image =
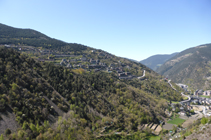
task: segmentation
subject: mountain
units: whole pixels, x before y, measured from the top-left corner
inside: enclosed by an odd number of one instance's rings
[[[0,41],[5,43],[0,44],[0,128],[0,134],[4,134],[9,139],[107,139],[136,139],[137,137],[143,139],[150,135],[149,130],[141,129],[144,124],[153,123],[158,124],[162,121],[165,121],[167,117],[165,111],[168,107],[167,100],[176,101],[182,100],[180,93],[173,90],[168,83],[164,81],[160,75],[143,65],[123,58],[117,57],[101,50],[94,49],[81,45],[85,49],[80,50],[74,46],[64,46],[57,46],[52,43],[48,46],[41,46],[40,38],[45,36],[47,43],[52,42],[49,40],[59,41],[48,37],[33,30],[29,29],[17,29],[3,26],[3,30],[4,37],[1,36]],[[56,59],[52,62],[40,62],[39,58],[46,59],[46,53],[41,53],[37,48],[44,47],[47,54]],[[61,61],[64,62],[68,61],[68,63],[77,67],[72,68],[62,65],[54,65]],[[78,68],[83,65],[103,67],[102,69]],[[126,71],[122,80],[118,75],[119,70]],[[102,64],[90,65],[96,58]],[[63,53],[64,49],[66,54],[71,54],[77,52],[76,55],[57,55]],[[88,61],[82,61],[79,57],[88,58]],[[15,44],[14,47],[8,47],[6,44]],[[32,37],[31,32],[35,32],[36,37]],[[132,75],[130,79],[124,79],[128,75]],[[13,30],[15,35],[11,34]],[[28,40],[33,40],[38,42],[29,41]],[[25,38],[21,40],[21,36]]]
[[[52,49],[60,51],[64,51],[65,48],[71,49],[73,51],[79,51],[86,50],[88,47],[84,45],[73,43],[68,43],[55,39],[49,37],[37,31],[30,29],[21,29],[8,26],[0,23],[0,44],[10,44],[31,46],[38,47],[42,47],[46,49]]]
[[[164,63],[168,60],[173,57],[177,54],[178,54],[176,51],[176,53],[170,54],[160,54],[151,56],[146,59],[145,59],[139,62],[145,65],[155,71],[156,71],[157,67],[158,68]]]
[[[182,83],[188,85],[193,89],[202,89],[206,90],[211,88],[211,71],[210,73],[211,65],[211,44],[205,44],[196,47],[190,48],[181,52],[163,64],[162,66],[158,68],[157,72],[162,75],[168,76],[173,81],[177,83]]]

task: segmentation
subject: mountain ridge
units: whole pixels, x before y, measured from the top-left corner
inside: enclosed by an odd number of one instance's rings
[[[210,44],[205,44],[190,48],[183,51],[179,53],[175,56],[170,59],[166,62],[159,68],[158,68],[157,72],[162,75],[167,76],[177,83],[183,83],[188,85],[194,89],[194,90],[199,89],[203,89],[205,90],[210,88],[210,82],[208,78],[210,74],[209,73],[211,57],[210,56],[211,48],[211,44],[209,43]]]
[[[175,53],[169,54],[157,54],[149,57],[145,59],[140,61],[140,63],[141,63],[145,65],[155,71],[164,63],[168,60],[172,58],[173,57],[178,54],[176,51]]]

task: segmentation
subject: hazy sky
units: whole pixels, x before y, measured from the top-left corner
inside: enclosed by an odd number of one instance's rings
[[[211,0],[0,0],[0,23],[19,28],[30,28],[41,32],[51,37],[71,43],[80,43],[95,48],[104,50],[118,56],[126,57],[137,60],[141,60],[155,54],[167,54],[184,50],[184,49],[207,43],[211,43]]]

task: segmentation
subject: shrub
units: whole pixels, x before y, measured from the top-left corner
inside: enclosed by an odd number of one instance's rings
[[[201,124],[206,124],[208,122],[208,118],[203,117],[201,120]]]

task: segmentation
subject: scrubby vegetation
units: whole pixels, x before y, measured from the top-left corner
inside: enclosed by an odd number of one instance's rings
[[[0,130],[6,130],[2,134],[1,138],[12,139],[102,139],[145,139],[151,136],[151,129],[138,130],[138,126],[145,124],[152,123],[158,124],[166,118],[165,110],[168,106],[167,100],[174,101],[178,101],[182,100],[181,94],[173,90],[166,81],[162,80],[162,77],[145,66],[139,63],[115,56],[100,50],[90,53],[91,49],[83,45],[67,43],[50,38],[36,31],[28,29],[26,30],[14,28],[0,24],[0,44],[14,44],[17,46],[30,46],[23,49],[29,49],[29,54],[26,50],[21,53],[14,50],[3,47],[0,48],[0,112],[1,122],[5,121],[9,115],[14,117],[17,126],[11,129],[11,125],[1,125]],[[129,67],[121,67],[125,71],[137,76],[142,76],[143,70],[147,70],[145,77],[141,79],[135,78],[128,80],[120,80],[115,71],[112,72],[88,70],[80,68],[78,69],[71,69],[61,66],[57,66],[53,63],[40,62],[28,56],[39,57],[40,53],[36,47],[47,49],[58,54],[75,54],[77,60],[80,55],[85,55],[88,60],[92,58],[100,60],[107,65],[113,64],[118,66],[123,64]],[[107,56],[99,56],[102,51]],[[90,62],[82,62],[87,65]],[[42,55],[43,59],[48,56]],[[54,57],[51,54],[47,57]]]

